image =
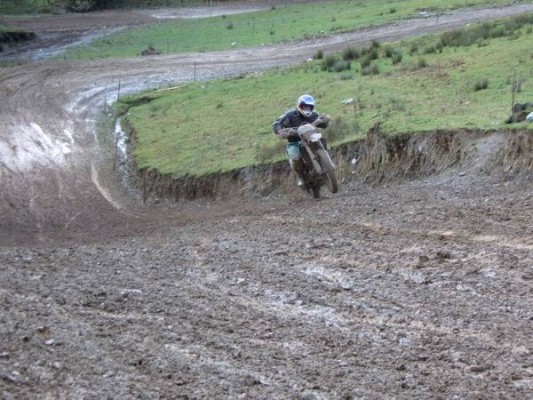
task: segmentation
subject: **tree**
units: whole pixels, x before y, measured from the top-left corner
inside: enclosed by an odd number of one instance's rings
[[[87,12],[93,9],[97,4],[97,0],[69,0],[67,5],[68,6],[66,7],[75,12]]]

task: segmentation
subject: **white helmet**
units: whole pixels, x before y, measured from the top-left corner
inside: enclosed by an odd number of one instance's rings
[[[302,116],[307,117],[311,115],[313,111],[315,106],[315,101],[314,99],[311,95],[305,94],[298,98],[296,108]]]

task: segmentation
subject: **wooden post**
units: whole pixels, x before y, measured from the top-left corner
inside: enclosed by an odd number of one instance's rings
[[[118,154],[118,147],[119,137],[117,134],[115,144],[115,152],[113,166],[113,171],[115,171],[117,162]]]
[[[143,204],[145,204],[147,196],[146,185],[146,169],[144,169],[143,172],[143,185],[142,183],[143,189]]]

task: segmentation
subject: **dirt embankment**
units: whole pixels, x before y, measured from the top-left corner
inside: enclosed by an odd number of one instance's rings
[[[339,178],[343,181],[351,179],[359,179],[371,183],[412,178],[431,175],[464,162],[472,155],[469,148],[485,137],[496,135],[502,135],[506,138],[484,158],[484,170],[488,172],[500,171],[530,179],[533,173],[533,135],[527,130],[508,129],[495,131],[470,130],[425,132],[393,136],[381,134],[378,124],[367,133],[366,139],[330,150],[337,166]],[[287,162],[283,161],[269,165],[248,168],[202,177],[190,177],[174,178],[169,175],[162,175],[155,170],[137,170],[136,185],[142,194],[143,201],[158,201],[169,199],[176,201],[202,199],[229,199],[237,197],[267,196],[272,193],[280,190],[289,191],[294,184],[290,169]]]

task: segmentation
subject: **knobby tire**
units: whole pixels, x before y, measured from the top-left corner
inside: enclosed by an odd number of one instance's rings
[[[335,172],[335,167],[325,149],[318,149],[316,152],[317,158],[325,174],[326,178],[326,183],[331,193],[338,193],[338,185],[337,178]]]

